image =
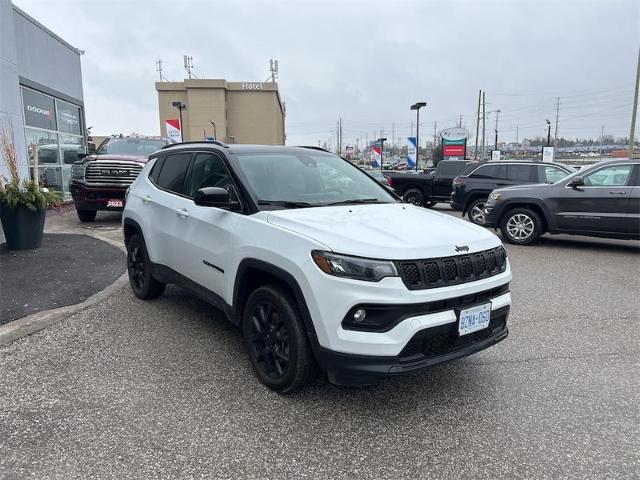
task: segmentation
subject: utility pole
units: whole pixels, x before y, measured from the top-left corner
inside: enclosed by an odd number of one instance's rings
[[[498,150],[498,122],[500,110],[498,110],[500,109],[496,110],[496,116],[495,135],[495,139],[494,150]]]
[[[554,139],[554,151],[557,147],[558,137],[558,121],[559,113],[560,97],[557,97],[556,114],[555,126]]]
[[[485,157],[485,142],[486,120],[486,97],[485,92],[482,92],[482,147],[481,160],[483,161]]]
[[[478,157],[478,146],[479,132],[480,114],[480,110],[482,94],[482,90],[479,90],[478,105],[477,113],[476,126],[475,145],[474,156],[474,160],[477,161]]]
[[[520,126],[516,125],[516,143],[519,143],[519,127]]]
[[[602,152],[604,136],[604,131],[605,127],[603,124],[602,127],[600,139],[600,149],[599,154],[601,160],[602,158]]]
[[[635,88],[634,97],[634,101],[632,114],[631,127],[629,138],[629,148],[628,155],[631,159],[633,155],[634,145],[634,140],[636,123],[638,103],[638,96],[640,85],[640,49],[639,47],[637,70]]]
[[[391,148],[391,152],[392,156],[394,155],[395,143],[395,125],[396,124],[392,123],[392,137]]]
[[[434,151],[437,145],[437,121],[434,121]]]
[[[462,126],[462,120],[463,116],[461,113],[459,117],[458,127],[461,128]]]

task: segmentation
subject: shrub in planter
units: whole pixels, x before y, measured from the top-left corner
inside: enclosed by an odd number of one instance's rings
[[[12,126],[2,125],[0,129],[0,146],[2,150],[2,156],[10,172],[11,178],[8,184],[0,174],[0,219],[6,240],[8,249],[15,250],[38,248],[41,244],[47,206],[59,204],[61,196],[56,192],[51,192],[45,188],[40,188],[37,182],[26,179],[21,182],[19,177],[17,157]]]
[[[0,217],[8,249],[13,250],[31,249],[40,247],[42,240],[46,210],[48,206],[58,204],[61,198],[57,192],[51,192],[45,188],[41,188],[32,181],[25,180],[21,183],[13,182],[0,186]]]

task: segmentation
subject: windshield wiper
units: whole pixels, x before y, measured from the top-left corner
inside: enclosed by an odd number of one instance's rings
[[[383,203],[387,203],[389,202],[382,201],[376,198],[363,198],[359,199],[351,199],[342,201],[327,203],[323,205],[330,206],[338,205],[359,204]]]
[[[257,205],[262,205],[281,206],[287,208],[297,208],[314,207],[319,205],[313,204],[305,202],[301,202],[280,200],[260,200]]]

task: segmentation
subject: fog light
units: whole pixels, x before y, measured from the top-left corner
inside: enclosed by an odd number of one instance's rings
[[[354,313],[353,318],[355,322],[360,322],[364,320],[366,316],[366,311],[363,309],[359,309]]]

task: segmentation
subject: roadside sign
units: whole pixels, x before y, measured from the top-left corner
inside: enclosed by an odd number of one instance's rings
[[[466,129],[458,127],[453,127],[442,130],[440,135],[443,140],[448,140],[447,144],[448,143],[459,141],[464,141],[469,137],[469,133]]]
[[[543,147],[543,156],[542,161],[545,162],[549,163],[553,163],[554,159],[554,147]]]
[[[407,154],[407,167],[415,167],[416,163],[416,137],[407,137],[407,145],[408,149]]]
[[[501,151],[499,150],[493,150],[491,153],[491,160],[499,161],[501,157]]]
[[[181,127],[179,119],[165,119],[165,125],[168,138],[175,142],[181,142],[182,140],[181,131]]]

